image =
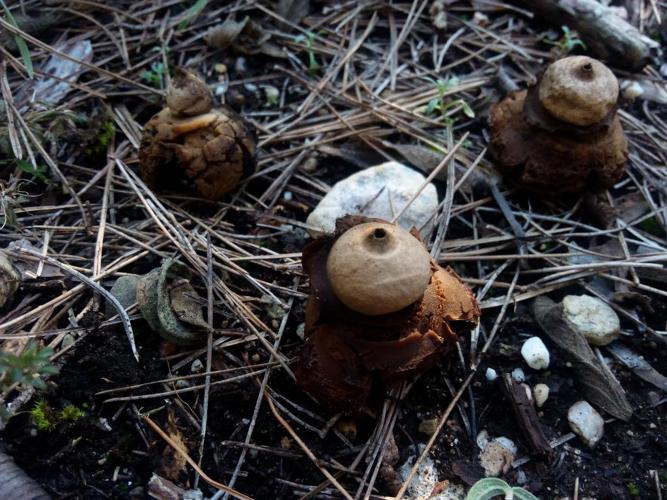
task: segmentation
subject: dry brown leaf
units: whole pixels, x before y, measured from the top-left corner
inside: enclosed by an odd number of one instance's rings
[[[4,252],[0,251],[0,307],[2,307],[17,290],[20,282],[20,277],[10,260]]]
[[[581,385],[582,391],[588,400],[614,417],[627,421],[632,415],[633,411],[626,398],[624,390],[608,369],[595,355],[583,335],[572,329],[563,317],[562,305],[555,302],[545,297],[537,297],[533,305],[534,315],[539,325],[547,336],[561,349],[567,354],[567,360],[571,362],[577,379]]]
[[[223,50],[232,45],[247,25],[249,18],[245,17],[243,20],[239,21],[228,19],[222,23],[211,28],[204,37],[206,44],[210,47]]]

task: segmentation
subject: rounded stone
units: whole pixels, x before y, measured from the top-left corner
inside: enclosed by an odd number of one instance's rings
[[[537,407],[540,408],[542,407],[548,398],[549,394],[549,388],[546,384],[540,383],[535,385],[532,391],[534,400]]]
[[[570,295],[564,298],[562,302],[564,317],[571,327],[583,335],[591,345],[603,346],[608,344],[615,340],[620,335],[620,321],[618,316],[614,310],[604,302],[596,297],[585,295],[578,296]]]
[[[569,408],[567,416],[569,424],[573,432],[578,436],[590,447],[594,447],[604,434],[604,420],[596,410],[586,401],[579,401]]]
[[[531,337],[523,343],[521,350],[521,354],[526,362],[532,369],[541,370],[548,368],[550,360],[549,352],[543,341],[538,337]]]
[[[346,215],[359,215],[386,220],[391,220],[414,196],[425,182],[425,177],[420,173],[398,162],[392,161],[364,169],[336,183],[307,218],[307,223],[312,227],[308,231],[314,236],[334,232],[336,220]],[[397,224],[405,229],[417,228],[423,235],[429,233],[433,225],[432,219],[438,207],[438,195],[434,185],[430,182],[419,194],[397,220]]]

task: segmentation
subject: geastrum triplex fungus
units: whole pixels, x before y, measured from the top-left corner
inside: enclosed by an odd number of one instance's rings
[[[456,343],[457,335],[467,332],[478,323],[480,312],[475,298],[453,270],[441,267],[431,259],[416,230],[409,232],[389,222],[358,216],[347,216],[338,220],[335,234],[318,238],[307,246],[303,253],[303,266],[310,279],[310,290],[305,319],[305,344],[299,356],[296,368],[297,383],[324,406],[348,414],[358,414],[372,410],[372,400],[387,384],[412,377],[433,366]]]
[[[195,73],[178,68],[167,92],[167,106],[145,124],[139,153],[140,171],[142,178],[151,189],[158,191],[169,190],[196,194],[209,200],[218,200],[237,186],[241,179],[254,171],[256,146],[253,133],[246,121],[230,108],[225,106],[213,107],[213,98],[207,85]]]
[[[490,114],[491,137],[490,150],[501,173],[521,186],[524,190],[553,198],[580,194],[585,191],[600,191],[610,188],[623,174],[628,156],[628,144],[616,112],[619,95],[618,81],[610,69],[597,60],[584,56],[572,56],[558,60],[549,66],[535,85],[526,90],[514,93],[493,107]]]

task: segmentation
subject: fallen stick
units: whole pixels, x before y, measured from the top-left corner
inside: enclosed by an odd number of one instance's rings
[[[642,34],[633,26],[619,16],[611,9],[595,0],[520,0],[531,8],[535,13],[550,23],[560,25],[566,25],[577,32],[586,45],[587,49],[597,57],[606,61],[613,66],[634,70],[642,68],[652,57],[659,55],[659,43]]]
[[[513,381],[510,375],[506,373],[503,376],[503,391],[510,402],[514,411],[517,423],[532,455],[551,455],[552,449],[543,431],[536,411],[532,401],[529,397],[524,386]]]

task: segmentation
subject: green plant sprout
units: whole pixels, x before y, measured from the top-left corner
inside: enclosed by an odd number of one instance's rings
[[[459,79],[456,77],[451,77],[447,80],[438,79],[437,81],[427,77],[427,80],[437,87],[438,95],[429,101],[424,111],[426,114],[430,115],[437,112],[448,126],[452,126],[455,122],[455,118],[449,116],[449,112],[453,109],[460,107],[464,114],[470,118],[476,117],[474,111],[464,99],[448,99],[447,92],[453,87],[459,84]]]
[[[308,56],[308,70],[311,75],[315,74],[319,71],[321,67],[317,60],[313,49],[314,39],[315,35],[311,32],[308,32],[304,35],[299,35],[294,38],[295,43],[299,43],[303,45],[306,49]]]
[[[187,27],[203,10],[206,6],[209,0],[197,0],[188,11],[183,20],[179,23],[177,27],[177,32]]]
[[[571,52],[575,47],[579,46],[586,51],[586,46],[584,42],[579,38],[577,34],[570,31],[569,27],[565,25],[561,27],[563,34],[560,39],[555,41],[546,39],[543,41],[548,44],[556,46],[561,54],[567,54]]]
[[[142,71],[140,75],[140,78],[155,87],[160,87],[162,82],[162,78],[166,72],[166,66],[162,63],[155,62],[151,64],[151,69]]]
[[[50,375],[58,373],[58,368],[51,363],[50,358],[53,354],[53,349],[46,347],[40,350],[36,342],[30,343],[22,354],[17,355],[1,352],[0,355],[0,395],[4,395],[11,388],[16,384],[25,387],[33,387],[38,390],[42,390],[46,389],[46,385],[42,377],[46,375]],[[4,404],[0,403],[0,417],[4,417],[7,413]]]
[[[482,478],[474,484],[468,492],[465,500],[489,500],[502,495],[505,500],[537,500],[539,499],[526,490],[520,487],[511,487],[504,480],[494,477]]]
[[[20,170],[32,176],[32,178],[42,182],[46,183],[48,179],[46,174],[47,172],[47,166],[43,165],[39,165],[35,167],[29,162],[25,160],[17,160],[17,165]]]
[[[15,42],[25,66],[29,78],[32,79],[34,75],[33,65],[30,53],[27,45],[24,39],[18,36],[14,37]],[[3,0],[0,0],[0,2],[6,15],[6,21],[15,28],[20,29],[20,28],[12,13]]]

